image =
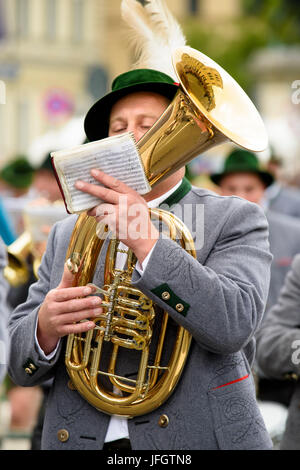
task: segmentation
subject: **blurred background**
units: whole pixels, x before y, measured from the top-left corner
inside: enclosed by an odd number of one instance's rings
[[[11,241],[23,233],[26,221],[17,219],[16,214],[24,215],[24,204],[35,200],[38,193],[46,197],[40,205],[56,202],[60,194],[42,194],[50,180],[49,152],[83,143],[85,139],[83,124],[84,116],[91,105],[109,90],[113,77],[128,70],[133,58],[126,44],[126,33],[120,17],[120,0],[0,0],[0,170],[5,169],[0,178],[0,190],[7,211],[12,218],[14,236]],[[278,178],[290,186],[300,187],[300,1],[293,0],[166,0],[167,5],[179,21],[186,35],[188,44],[206,54],[217,62],[235,78],[252,99],[264,119],[269,136],[270,148],[258,157],[263,164],[273,164]],[[31,448],[30,439],[42,401],[42,390],[20,390],[8,381],[4,385],[0,423],[0,448]],[[196,184],[214,187],[207,175],[220,169],[231,144],[224,144],[201,155],[188,165],[188,177]],[[11,305],[22,300],[13,290]],[[59,205],[58,218],[66,215],[64,210]],[[19,162],[12,173],[10,165]],[[30,193],[34,181],[35,193]],[[27,201],[26,194],[31,194]]]
[[[0,0],[0,80],[4,83],[6,91],[6,104],[0,106],[0,160],[2,165],[20,155],[25,155],[33,166],[38,167],[48,151],[80,143],[84,138],[82,122],[84,115],[91,104],[108,90],[114,77],[127,70],[132,58],[126,44],[126,37],[120,17],[120,0]],[[283,162],[286,177],[295,180],[295,184],[300,184],[299,143],[300,121],[300,3],[296,0],[186,0],[167,0],[167,4],[180,22],[187,37],[188,44],[205,53],[226,69],[240,84],[253,100],[264,118],[269,133],[271,148]],[[211,154],[217,158],[207,160],[203,157],[192,165],[193,171],[217,164],[226,149],[220,148]],[[268,158],[268,153],[260,158]]]

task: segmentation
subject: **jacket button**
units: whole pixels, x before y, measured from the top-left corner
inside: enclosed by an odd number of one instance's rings
[[[33,373],[32,369],[28,367],[25,368],[25,373],[29,375],[32,375]]]
[[[60,429],[57,434],[57,436],[59,440],[59,441],[64,442],[68,441],[69,437],[69,432],[65,429]]]
[[[169,423],[169,419],[167,415],[164,414],[160,416],[158,422],[159,426],[163,428],[167,427]]]
[[[169,300],[170,298],[170,293],[167,291],[166,291],[162,293],[161,296],[163,300]]]
[[[184,309],[184,305],[181,303],[176,304],[176,307],[175,307],[178,312],[182,312]]]

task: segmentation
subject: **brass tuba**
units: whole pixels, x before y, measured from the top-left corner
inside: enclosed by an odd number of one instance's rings
[[[51,202],[44,198],[39,198],[26,205],[23,212],[24,232],[12,243],[7,248],[7,253],[8,263],[4,270],[4,275],[6,279],[12,287],[18,287],[27,283],[31,278],[31,271],[38,280],[38,269],[40,265],[42,257],[46,247],[46,241],[52,225],[59,220],[66,217],[63,201],[57,201]]]
[[[179,326],[168,364],[162,363],[165,341],[167,337],[168,315],[164,312],[158,339],[153,337],[153,329],[156,321],[155,306],[142,292],[132,286],[131,279],[136,260],[133,253],[128,249],[127,266],[122,270],[116,269],[115,264],[119,241],[111,238],[106,254],[104,286],[97,291],[103,295],[103,314],[95,319],[96,327],[87,333],[68,336],[65,361],[67,370],[74,386],[85,399],[97,409],[109,414],[131,417],[148,413],[160,406],[172,393],[182,373],[189,351],[192,335]],[[267,145],[267,137],[263,123],[255,107],[239,85],[219,66],[205,55],[189,47],[183,47],[176,50],[173,56],[173,64],[177,74],[180,86],[174,98],[166,110],[154,125],[137,143],[147,178],[152,187],[186,164],[202,152],[227,140],[253,151],[263,151]],[[101,227],[102,233],[97,232],[96,221],[84,213],[79,216],[73,232],[66,257],[69,268],[75,275],[74,287],[91,283],[100,251],[104,248],[108,234],[105,226]],[[196,253],[192,237],[185,225],[173,214],[159,209],[150,209],[151,216],[165,224],[170,238],[180,242],[183,249],[196,258]],[[137,352],[140,356],[139,369],[135,378],[130,378],[120,373],[117,363],[120,348]],[[153,360],[149,360],[150,347],[155,339],[157,349]],[[109,344],[111,351],[110,358],[103,357],[102,350]],[[105,369],[104,362],[109,363]]]
[[[29,266],[27,260],[28,256],[32,253],[32,239],[31,235],[28,231],[24,231],[16,240],[7,247],[7,251],[8,263],[4,269],[4,275],[6,279],[12,287],[17,287],[26,283],[29,279],[30,275],[30,271]]]

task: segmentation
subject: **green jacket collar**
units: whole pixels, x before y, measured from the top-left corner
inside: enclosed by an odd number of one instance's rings
[[[188,179],[184,177],[181,184],[174,193],[173,193],[165,200],[161,203],[160,203],[159,207],[161,207],[161,205],[167,205],[170,207],[177,203],[190,191],[192,186]]]

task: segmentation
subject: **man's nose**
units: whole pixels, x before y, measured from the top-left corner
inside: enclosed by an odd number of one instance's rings
[[[127,132],[132,132],[136,141],[136,142],[141,138],[143,134],[139,128],[133,124],[129,124],[127,128]]]

